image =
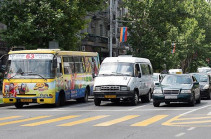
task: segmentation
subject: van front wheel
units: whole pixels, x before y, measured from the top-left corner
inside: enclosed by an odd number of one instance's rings
[[[100,106],[101,102],[101,99],[97,98],[94,98],[95,107],[96,106]]]
[[[139,97],[137,92],[134,92],[134,96],[131,101],[131,105],[134,106],[136,106],[138,103]]]

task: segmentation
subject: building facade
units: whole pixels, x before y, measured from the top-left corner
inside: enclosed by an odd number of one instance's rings
[[[110,15],[110,10],[109,6],[110,2],[107,6],[108,6],[105,11],[99,11],[92,14],[89,14],[86,18],[86,19],[90,19],[92,21],[86,26],[88,27],[80,32],[83,33],[87,34],[85,38],[82,40],[81,49],[83,51],[91,51],[98,52],[102,61],[105,57],[109,57],[109,46],[110,22],[110,18],[112,15],[112,29],[113,27],[112,34],[112,56],[116,56],[126,54],[127,43],[123,44],[119,43],[120,31],[121,23],[122,17],[126,15],[127,13],[127,9],[125,8],[121,8],[122,2],[122,0],[112,0],[112,12]]]

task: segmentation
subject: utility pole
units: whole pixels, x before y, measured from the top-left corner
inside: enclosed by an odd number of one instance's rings
[[[116,42],[117,56],[119,54],[118,41],[118,23],[117,19],[118,15],[118,0],[115,0],[115,36]]]
[[[112,26],[112,22],[113,18],[112,20],[113,15],[112,8],[113,4],[113,0],[110,0],[110,14],[109,12],[110,18],[110,29],[109,36],[110,34],[109,40],[110,46],[109,44],[110,52],[110,57],[112,57],[112,38],[113,34],[112,36],[113,32]]]

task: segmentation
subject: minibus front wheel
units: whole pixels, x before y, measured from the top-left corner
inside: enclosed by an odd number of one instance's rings
[[[23,108],[23,103],[18,102],[14,104],[17,109]]]

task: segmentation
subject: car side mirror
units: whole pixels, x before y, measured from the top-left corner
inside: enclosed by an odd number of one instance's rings
[[[199,85],[199,82],[194,82],[194,85]]]
[[[155,85],[159,86],[161,84],[159,83],[155,83]]]
[[[141,76],[141,73],[138,73],[138,78],[141,78],[142,74]]]

